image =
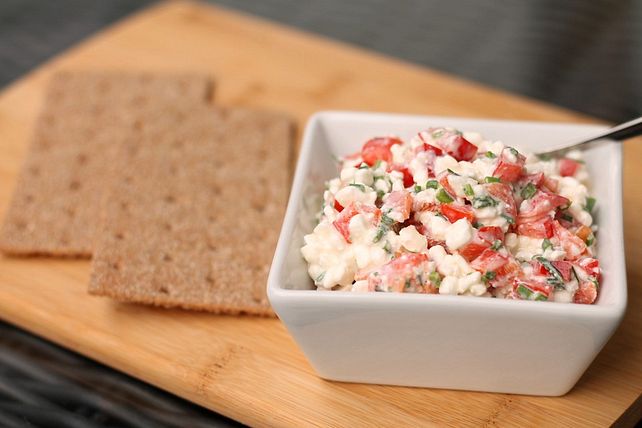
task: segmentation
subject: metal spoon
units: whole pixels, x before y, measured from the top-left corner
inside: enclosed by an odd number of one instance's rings
[[[622,141],[637,136],[642,135],[642,117],[639,117],[630,121],[617,125],[589,138],[585,138],[579,141],[569,141],[559,144],[548,150],[537,153],[540,156],[561,156],[572,150],[589,146],[602,140],[609,140]]]

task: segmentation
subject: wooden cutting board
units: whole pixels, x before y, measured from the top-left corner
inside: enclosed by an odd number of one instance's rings
[[[576,386],[565,397],[555,398],[338,383],[320,380],[279,321],[244,317],[230,317],[119,304],[86,295],[89,267],[88,261],[0,258],[0,317],[88,356],[244,423],[275,426],[342,425],[356,426],[391,425],[585,425],[632,424],[642,413],[642,305],[642,225],[636,220],[642,209],[642,144],[631,142],[625,146],[625,220],[630,298],[628,314],[618,331]],[[580,115],[450,77],[440,73],[217,8],[196,3],[170,2],[150,8],[81,43],[5,89],[0,97],[0,211],[5,211],[49,75],[59,69],[190,71],[208,72],[218,80],[216,99],[220,104],[268,107],[292,114],[302,127],[307,117],[319,109],[351,109],[443,115],[562,121],[591,121]]]

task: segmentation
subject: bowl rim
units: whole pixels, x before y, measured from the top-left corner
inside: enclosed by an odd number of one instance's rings
[[[352,305],[379,307],[393,305],[449,306],[482,308],[487,307],[497,311],[558,314],[571,316],[614,317],[621,318],[624,314],[627,302],[627,287],[623,235],[622,168],[622,148],[613,141],[605,143],[613,145],[613,153],[620,168],[620,178],[614,191],[620,203],[616,206],[609,206],[609,210],[616,210],[615,221],[611,226],[615,235],[614,240],[617,250],[622,256],[613,268],[615,278],[611,286],[618,287],[614,302],[606,304],[561,304],[553,302],[539,302],[490,298],[481,299],[474,296],[424,294],[408,293],[355,293],[344,291],[330,291],[287,289],[281,287],[280,282],[284,271],[288,248],[295,228],[304,179],[310,164],[314,133],[323,120],[339,117],[346,119],[393,119],[406,120],[419,119],[489,123],[518,124],[529,126],[560,127],[577,126],[597,130],[606,129],[604,125],[562,122],[493,119],[356,111],[326,110],[314,113],[308,120],[304,131],[286,211],[268,278],[267,285],[268,298],[273,303],[289,304],[293,302],[341,305],[347,304]]]

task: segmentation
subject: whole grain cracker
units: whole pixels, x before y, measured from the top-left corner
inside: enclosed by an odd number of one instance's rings
[[[109,172],[114,147],[133,134],[139,133],[144,124],[142,116],[146,110],[160,110],[176,105],[204,105],[210,96],[210,79],[200,75],[168,75],[79,72],[63,72],[53,76],[48,88],[43,109],[35,128],[30,148],[18,179],[15,192],[0,235],[0,250],[11,255],[46,255],[76,257],[89,257],[92,251],[101,194],[106,182],[112,179]],[[136,144],[135,139],[129,138],[130,144]]]
[[[210,108],[199,108],[186,114],[179,109],[163,119],[177,125],[170,129],[152,126],[148,128],[136,152],[125,150],[119,151],[118,164],[124,165],[120,180],[111,181],[105,200],[105,213],[94,257],[89,291],[93,294],[108,296],[123,301],[210,311],[229,314],[244,313],[259,315],[273,315],[266,297],[266,279],[281,223],[288,193],[292,150],[292,125],[290,120],[278,114],[241,109],[217,110]]]

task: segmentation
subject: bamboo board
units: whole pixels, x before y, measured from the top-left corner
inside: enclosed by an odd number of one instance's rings
[[[636,221],[642,207],[642,144],[630,141],[625,148],[625,227],[629,288],[629,310],[622,325],[573,390],[564,397],[553,398],[383,386],[335,383],[319,379],[278,320],[230,317],[118,304],[85,293],[90,270],[88,261],[0,258],[0,318],[244,423],[275,426],[472,425],[628,425],[638,420],[642,412],[642,294],[642,224]],[[486,88],[413,65],[210,6],[186,2],[167,2],[143,11],[72,48],[5,89],[0,97],[0,216],[6,209],[48,78],[55,70],[122,70],[193,71],[209,73],[217,79],[216,100],[219,104],[267,107],[291,113],[300,123],[299,133],[309,115],[320,109],[347,109],[474,117],[590,122],[589,118],[555,107]]]

